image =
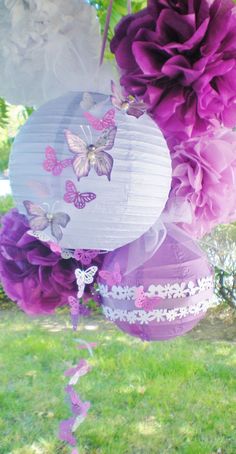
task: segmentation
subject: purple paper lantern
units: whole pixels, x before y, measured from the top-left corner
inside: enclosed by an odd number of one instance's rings
[[[134,269],[133,265],[137,259],[135,250],[142,252],[142,245],[145,245],[145,234],[139,240],[106,255],[102,269],[99,274],[99,289],[101,297],[103,311],[107,319],[111,320],[124,332],[148,341],[158,341],[167,340],[184,334],[192,329],[206,314],[207,309],[212,306],[213,286],[213,277],[211,268],[204,253],[192,239],[182,231],[169,224],[164,242],[148,260]],[[142,255],[145,256],[145,248]]]

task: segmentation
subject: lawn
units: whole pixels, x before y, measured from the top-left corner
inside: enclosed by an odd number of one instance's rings
[[[62,375],[66,367],[87,354],[76,349],[75,337],[99,343],[90,361],[94,369],[83,379],[77,388],[83,399],[91,401],[92,405],[88,417],[78,430],[78,440],[81,454],[165,454],[169,453],[192,454],[236,454],[235,425],[236,392],[235,372],[236,360],[235,343],[223,340],[200,340],[197,329],[193,334],[165,343],[144,343],[123,334],[99,316],[83,322],[77,335],[71,332],[67,320],[67,314],[60,314],[52,318],[32,320],[17,310],[2,310],[0,314],[0,430],[0,454],[66,454],[72,451],[61,445],[56,436],[59,420],[71,416],[63,397],[66,378]]]

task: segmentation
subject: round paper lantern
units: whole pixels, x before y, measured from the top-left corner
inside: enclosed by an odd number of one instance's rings
[[[128,245],[106,255],[102,269],[99,274],[99,289],[102,301],[102,306],[105,316],[116,324],[120,329],[129,334],[148,341],[167,340],[182,335],[193,328],[205,315],[208,307],[212,305],[211,300],[213,293],[213,281],[212,272],[204,254],[195,242],[183,232],[170,225],[167,229],[167,234],[163,243],[150,259],[130,272],[128,268],[136,261],[134,244]],[[140,240],[136,240],[138,250]],[[144,234],[142,241],[146,240]]]
[[[171,182],[171,161],[166,143],[160,131],[155,124],[146,114],[136,117],[127,112],[127,105],[114,107],[111,97],[106,95],[71,92],[40,107],[30,118],[16,138],[10,160],[10,178],[13,195],[20,212],[28,216],[32,231],[59,243],[62,248],[81,249],[113,250],[136,239],[149,229],[161,213],[167,200]]]

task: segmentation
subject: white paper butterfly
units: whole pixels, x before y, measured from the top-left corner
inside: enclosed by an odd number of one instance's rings
[[[83,110],[87,111],[94,107],[95,103],[91,94],[87,92],[86,92],[84,93],[83,94],[82,101],[80,102],[80,106]]]
[[[61,253],[61,257],[64,259],[70,259],[74,257],[74,255],[73,251],[72,251],[69,249],[62,249]]]
[[[94,277],[97,271],[98,271],[98,267],[96,266],[92,266],[84,270],[82,270],[78,268],[75,271],[76,281],[77,279],[78,290],[77,297],[80,298],[82,297],[84,292],[85,286],[86,284],[90,284],[94,281]]]

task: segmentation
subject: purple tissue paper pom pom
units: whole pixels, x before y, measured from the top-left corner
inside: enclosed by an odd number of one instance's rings
[[[12,300],[16,302],[23,311],[30,315],[48,314],[53,313],[56,308],[63,305],[68,304],[68,299],[69,295],[76,296],[77,288],[75,274],[75,269],[81,266],[79,262],[72,258],[67,260],[61,258],[60,254],[54,252],[50,249],[49,245],[27,234],[27,232],[30,228],[26,217],[19,213],[17,209],[13,209],[1,218],[2,226],[0,233],[0,279],[5,291]],[[87,315],[86,310],[82,315]],[[87,293],[84,298],[88,298]]]
[[[149,0],[147,8],[135,14],[125,17],[117,26],[114,38],[111,43],[111,49],[121,70],[121,82],[127,93],[138,96],[148,105],[150,114],[162,130],[166,137],[175,134],[179,135],[180,140],[200,134],[213,126],[220,124],[230,127],[236,123],[236,5],[230,0]]]

